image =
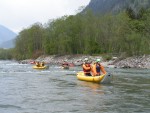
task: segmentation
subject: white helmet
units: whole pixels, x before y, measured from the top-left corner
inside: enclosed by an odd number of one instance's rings
[[[88,61],[88,58],[85,58],[84,61]]]
[[[100,59],[96,59],[96,62],[100,62],[101,60]]]

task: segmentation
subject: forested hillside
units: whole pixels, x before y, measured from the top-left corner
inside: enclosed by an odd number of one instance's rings
[[[87,10],[91,10],[93,13],[98,14],[115,13],[118,13],[127,9],[127,8],[131,8],[136,14],[141,8],[150,8],[150,0],[91,0],[91,1],[88,6],[87,6],[83,12],[86,12]]]
[[[112,53],[116,53],[118,54],[123,52],[129,55],[137,55],[150,54],[150,16],[150,10],[145,10],[141,9],[138,13],[138,19],[130,8],[129,9],[124,12],[122,12],[117,15],[106,14],[106,15],[100,17],[96,16],[90,11],[83,15],[79,14],[75,16],[65,16],[52,21],[43,26],[41,23],[37,23],[28,28],[21,31],[18,36],[16,42],[16,46],[13,53],[14,57],[18,59],[35,58],[43,54],[61,54],[59,55],[68,54],[95,54]]]
[[[136,11],[131,8],[126,8],[125,10],[115,14],[107,13],[103,15],[95,15],[90,9],[83,13],[80,13],[74,16],[64,16],[60,18],[54,20],[43,25],[40,23],[36,23],[30,27],[23,30],[19,33],[15,42],[16,44],[15,48],[8,51],[7,56],[18,59],[36,58],[41,55],[51,55],[55,54],[59,55],[72,54],[91,54],[89,55],[98,54],[119,54],[124,53],[129,56],[137,55],[150,54],[150,9],[146,8],[141,8]],[[150,2],[147,0],[136,0],[124,0],[126,2],[132,1],[135,4],[129,4],[135,6],[136,5],[136,1],[140,2],[146,6]],[[109,6],[109,2],[112,1],[116,3],[115,6],[124,1],[122,0],[97,0],[97,1],[105,2],[107,7],[107,1]],[[0,54],[3,53],[4,49],[0,50]],[[92,0],[91,2],[96,2],[96,0]],[[6,54],[5,57],[6,59]]]

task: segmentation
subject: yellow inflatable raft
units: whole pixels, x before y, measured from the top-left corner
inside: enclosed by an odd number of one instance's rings
[[[38,66],[40,67],[36,66],[33,66],[33,69],[48,69],[48,66]]]
[[[112,78],[112,75],[110,74],[105,74],[98,76],[88,76],[84,75],[84,72],[78,72],[77,75],[77,77],[79,80],[91,82],[104,83],[110,83]]]

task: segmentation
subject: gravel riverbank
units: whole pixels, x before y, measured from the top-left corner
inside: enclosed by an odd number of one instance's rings
[[[116,68],[143,68],[150,69],[150,55],[143,55],[145,56],[140,56],[130,57],[123,60],[119,61],[115,63],[114,64]]]
[[[121,60],[119,59],[121,58],[113,57],[111,60],[107,61],[101,56],[97,56],[83,55],[65,55],[61,56],[57,55],[52,55],[48,56],[40,56],[39,58],[35,59],[35,61],[43,61],[48,64],[51,65],[59,65],[65,60],[70,63],[72,63],[76,66],[78,66],[82,65],[82,62],[83,64],[85,58],[88,58],[90,62],[94,62],[97,58],[100,58],[101,59],[101,63],[104,67],[113,68],[143,68],[150,69],[150,55],[139,56],[131,57]],[[27,59],[29,60],[24,60],[20,62],[22,63],[28,63],[32,61],[34,61],[31,59]]]

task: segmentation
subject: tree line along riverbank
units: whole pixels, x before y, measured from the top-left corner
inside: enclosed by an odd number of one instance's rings
[[[84,14],[80,14],[68,16],[64,16],[60,18],[50,21],[44,24],[44,25],[40,23],[36,23],[27,28],[22,30],[18,35],[15,41],[15,47],[11,51],[11,57],[21,60],[21,59],[36,58],[44,54],[49,55],[55,55],[59,54],[63,55],[70,54],[89,54],[91,55],[96,54],[121,53],[126,52],[130,56],[138,55],[150,54],[150,37],[149,39],[150,33],[150,10],[149,9],[145,10],[140,10],[139,12],[140,16],[138,18],[131,15],[135,15],[133,11],[128,10],[115,15],[111,14],[107,14],[102,16],[97,16],[93,14],[93,13],[89,11]]]
[[[64,16],[46,23],[43,25],[40,23],[36,23],[27,28],[20,31],[15,41],[15,47],[11,49],[5,50],[7,49],[0,49],[0,59],[13,59],[20,60],[32,58],[35,59],[42,55],[50,55],[46,60],[51,63],[54,63],[60,61],[59,59],[63,59],[62,56],[57,56],[60,55],[72,54],[75,56],[68,57],[68,61],[71,60],[76,63],[76,60],[74,61],[76,54],[88,54],[93,55],[98,54],[102,54],[119,53],[117,54],[125,53],[129,56],[134,56],[123,60],[123,59],[119,57],[110,61],[110,59],[104,60],[102,61],[106,61],[106,64],[113,64],[114,67],[134,68],[149,68],[149,60],[150,50],[150,9],[141,10],[137,13],[139,13],[139,17],[137,18],[132,10],[127,10],[115,15],[111,14],[107,14],[102,16],[97,16],[93,14],[93,13],[89,11],[84,14],[80,14],[68,16]],[[83,59],[82,57],[78,59],[81,63]],[[139,57],[133,57],[137,55]],[[93,56],[88,56],[91,57]]]

